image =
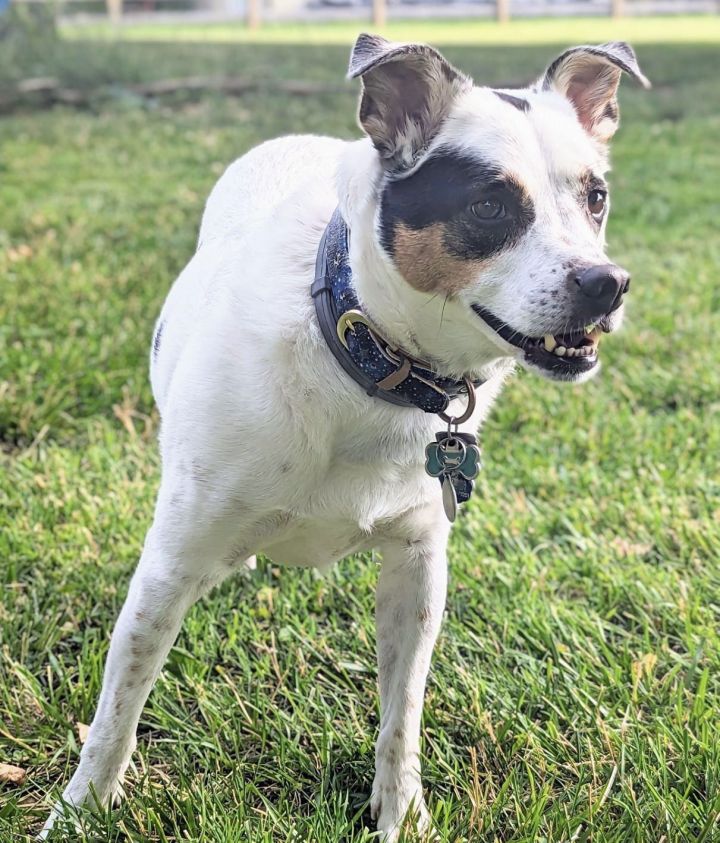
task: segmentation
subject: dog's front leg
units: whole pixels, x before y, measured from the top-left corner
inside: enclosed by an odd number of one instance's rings
[[[184,498],[193,496],[176,493],[172,499],[175,512],[162,505],[162,491],[161,502],[112,636],[96,713],[81,753],[79,766],[63,794],[63,802],[77,807],[84,805],[107,805],[119,794],[124,774],[135,746],[135,732],[142,709],[190,606],[230,571],[229,566],[217,564],[218,545],[213,541],[209,525],[192,506],[184,505]],[[65,808],[61,802],[53,810],[40,837],[45,837]]]
[[[371,806],[379,830],[385,833],[384,841],[397,841],[405,816],[413,815],[414,827],[423,832],[429,828],[429,817],[423,798],[420,770],[420,725],[426,679],[445,604],[447,575],[446,548],[447,530],[440,527],[436,533],[416,540],[404,540],[383,545],[383,563],[379,578],[376,603],[377,645],[381,710],[381,724],[376,749],[376,767]]]

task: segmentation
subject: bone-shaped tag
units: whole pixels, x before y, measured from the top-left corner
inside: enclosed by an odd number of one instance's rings
[[[442,433],[437,435],[437,441],[426,446],[426,472],[434,477],[459,475],[469,480],[473,479],[478,475],[481,465],[481,454],[474,437],[469,434],[454,434]]]
[[[451,522],[455,520],[458,504],[468,500],[472,491],[473,480],[479,472],[481,465],[481,454],[475,437],[470,434],[443,432],[436,434],[436,442],[430,443],[426,448],[426,460],[425,467],[428,474],[439,479],[441,484],[443,505],[446,515]]]

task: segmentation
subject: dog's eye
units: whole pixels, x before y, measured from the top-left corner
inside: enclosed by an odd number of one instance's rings
[[[500,220],[505,218],[506,214],[506,208],[501,199],[495,196],[489,196],[471,205],[471,213],[481,220],[486,221]]]
[[[592,189],[588,195],[588,209],[591,215],[596,221],[600,221],[605,213],[607,193],[604,190]]]

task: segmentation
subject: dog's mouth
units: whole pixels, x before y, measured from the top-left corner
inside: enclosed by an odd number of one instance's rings
[[[592,323],[571,331],[555,334],[546,334],[541,337],[530,337],[516,331],[489,311],[474,303],[473,310],[483,321],[489,327],[506,342],[523,352],[523,362],[554,378],[565,380],[574,380],[592,371],[599,363],[598,348],[599,340],[603,333],[609,333],[612,329],[611,316],[607,315]]]

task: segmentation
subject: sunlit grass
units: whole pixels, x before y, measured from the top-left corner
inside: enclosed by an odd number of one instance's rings
[[[640,43],[707,43],[720,41],[720,15],[636,17],[617,19],[602,17],[520,19],[502,25],[488,18],[456,19],[394,19],[391,11],[391,19],[381,32],[387,37],[398,40],[420,40],[442,44],[512,45],[527,44],[583,43],[622,39]],[[116,29],[105,22],[65,25],[62,31],[68,38],[119,38],[123,40],[235,42],[257,43],[349,44],[360,31],[377,31],[370,21],[357,20],[317,24],[289,23],[268,23],[256,30],[250,30],[242,23],[178,23],[130,22]]]

